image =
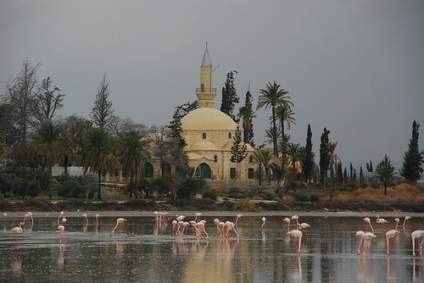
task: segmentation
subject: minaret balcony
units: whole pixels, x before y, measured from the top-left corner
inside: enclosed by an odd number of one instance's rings
[[[206,91],[206,89],[198,88],[196,88],[196,93],[216,93],[216,88],[211,88],[211,91],[209,92]]]

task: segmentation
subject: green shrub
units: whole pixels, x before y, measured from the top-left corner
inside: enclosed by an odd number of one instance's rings
[[[252,203],[248,200],[240,200],[236,202],[235,202],[233,207],[234,211],[252,212],[256,211],[258,210],[254,203]]]
[[[309,199],[308,195],[304,194],[299,194],[295,195],[295,197],[296,201],[302,202],[306,202],[310,200]]]
[[[213,190],[209,190],[207,191],[203,194],[203,198],[208,198],[212,200],[217,200],[217,194],[212,191]]]

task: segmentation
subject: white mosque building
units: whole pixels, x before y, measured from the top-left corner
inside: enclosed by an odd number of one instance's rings
[[[195,175],[199,177],[208,178],[215,180],[229,180],[234,179],[245,181],[254,178],[255,166],[253,162],[252,154],[254,150],[249,144],[246,144],[247,152],[246,158],[239,164],[231,162],[231,148],[233,145],[237,124],[231,117],[217,109],[214,108],[214,99],[216,95],[216,89],[212,87],[212,65],[207,46],[206,47],[200,69],[200,88],[196,88],[196,96],[198,97],[199,107],[189,113],[181,119],[182,129],[182,135],[187,144],[184,151],[188,158],[190,167],[196,168]]]

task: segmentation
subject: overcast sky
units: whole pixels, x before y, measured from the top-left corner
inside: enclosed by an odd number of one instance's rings
[[[0,0],[0,91],[4,94],[5,83],[19,75],[23,60],[27,60],[34,66],[39,63],[38,75],[40,80],[48,76],[65,94],[64,107],[58,114],[65,116],[76,114],[88,118],[102,77],[105,73],[110,84],[112,104],[116,115],[149,125],[168,125],[176,106],[196,100],[195,88],[199,86],[199,72],[206,41],[214,68],[213,84],[218,90],[214,108],[220,107],[222,89],[228,72],[235,70],[235,87],[242,103],[249,85],[256,106],[259,91],[269,82],[275,81],[288,91],[294,106],[296,123],[289,132],[293,142],[305,145],[307,126],[311,125],[313,136],[313,148],[318,163],[320,138],[325,126],[330,131],[329,140],[338,142],[336,152],[346,167],[351,162],[381,161],[386,153],[393,162],[402,161],[412,133],[412,120],[420,124],[420,149],[424,149],[424,0],[295,1],[219,0],[209,1],[189,0],[171,1],[107,1],[38,1]],[[255,141],[258,146],[264,141],[265,130],[269,128],[269,118],[271,111],[257,110],[257,117],[254,121]]]

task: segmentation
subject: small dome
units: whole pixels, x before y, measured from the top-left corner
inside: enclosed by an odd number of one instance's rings
[[[213,142],[205,140],[200,140],[192,145],[189,150],[217,150],[217,148]]]
[[[226,114],[216,109],[207,107],[203,107],[192,111],[185,116],[181,119],[182,129],[184,131],[197,130],[220,131],[236,131],[237,125],[233,120],[233,119]]]

